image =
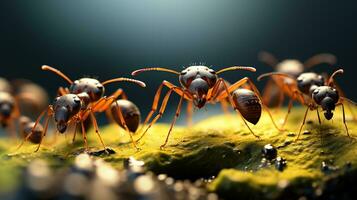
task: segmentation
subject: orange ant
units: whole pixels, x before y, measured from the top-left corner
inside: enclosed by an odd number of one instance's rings
[[[61,77],[70,84],[70,88],[64,88],[60,87],[58,91],[59,95],[54,101],[54,103],[41,113],[33,126],[31,134],[28,134],[19,147],[21,147],[24,142],[32,136],[37,125],[46,112],[45,124],[41,139],[37,148],[35,151],[39,150],[42,140],[45,136],[47,131],[49,120],[52,116],[54,118],[57,129],[61,134],[65,132],[69,124],[74,123],[75,125],[75,131],[73,135],[73,141],[75,137],[78,124],[81,124],[82,135],[87,151],[88,147],[86,136],[86,132],[84,122],[88,117],[94,126],[95,131],[105,151],[106,150],[105,145],[100,135],[98,125],[94,114],[98,112],[103,112],[109,109],[112,104],[120,95],[124,95],[122,89],[119,89],[110,96],[105,98],[104,94],[105,90],[104,86],[110,83],[118,82],[122,82],[122,81],[135,83],[142,87],[146,87],[145,83],[137,80],[126,78],[116,78],[102,82],[92,78],[83,78],[73,81],[60,71],[47,65],[42,66],[42,70],[50,71]],[[126,125],[125,119],[121,118],[124,127],[128,131],[134,145],[136,147],[135,142],[132,137],[132,135]],[[120,113],[121,109],[117,109],[118,113]]]
[[[132,75],[136,75],[142,72],[149,71],[162,71],[172,73],[179,76],[179,81],[182,87],[176,86],[169,82],[164,80],[157,90],[154,99],[151,110],[145,120],[144,124],[148,123],[155,111],[157,110],[160,97],[163,86],[169,87],[169,90],[164,97],[158,114],[156,116],[147,127],[145,131],[137,141],[144,137],[144,136],[152,125],[163,115],[170,96],[172,92],[177,93],[180,97],[174,118],[172,122],[165,141],[161,148],[162,148],[167,144],[169,136],[176,121],[179,116],[183,99],[187,100],[197,108],[202,108],[207,103],[214,103],[218,102],[222,103],[228,98],[231,105],[237,113],[239,113],[243,121],[249,130],[255,137],[259,138],[250,128],[246,121],[255,124],[259,121],[261,114],[261,107],[268,109],[261,102],[260,94],[253,82],[247,77],[240,80],[229,86],[223,78],[219,78],[218,74],[228,71],[235,70],[245,70],[253,72],[257,70],[252,67],[235,66],[222,69],[216,72],[215,70],[205,66],[190,66],[179,72],[164,68],[146,68],[137,70],[131,73]],[[246,89],[237,89],[247,84],[253,91]],[[269,111],[267,110],[276,128],[279,129],[276,125]],[[192,112],[191,108],[188,112]],[[192,115],[192,113],[188,113],[188,115]]]
[[[337,88],[334,82],[334,76],[338,74],[342,74],[344,70],[340,69],[336,71],[325,81],[323,76],[317,74],[312,72],[304,73],[301,74],[296,78],[290,75],[283,73],[276,72],[268,73],[262,75],[258,77],[258,80],[270,76],[275,82],[280,89],[286,95],[290,97],[290,102],[297,101],[301,104],[307,106],[304,116],[303,121],[300,127],[298,135],[296,139],[297,141],[301,133],[302,129],[305,124],[306,118],[309,110],[316,110],[319,122],[321,125],[321,121],[319,113],[319,107],[321,107],[324,112],[324,117],[328,120],[332,119],[334,110],[337,105],[342,107],[343,122],[346,130],[347,135],[350,136],[348,130],[345,117],[345,113],[344,104],[345,102],[356,105],[356,103],[351,100],[344,97],[339,94],[340,89]],[[285,116],[283,126],[286,121],[292,107],[292,103],[289,103],[288,112]],[[280,82],[282,77],[284,78],[284,82]]]
[[[327,53],[319,54],[313,56],[302,63],[301,61],[294,59],[287,59],[280,62],[275,58],[275,56],[270,53],[264,51],[259,54],[258,57],[260,61],[272,67],[275,71],[287,74],[295,78],[305,71],[305,70],[317,65],[324,63],[331,65],[335,64],[337,60],[335,56]],[[285,96],[283,92],[279,88],[272,79],[269,79],[263,91],[262,97],[263,101],[266,105],[281,107],[284,101]],[[284,82],[285,77],[281,76],[279,81]]]

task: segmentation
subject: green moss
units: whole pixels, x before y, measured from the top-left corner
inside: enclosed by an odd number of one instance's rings
[[[193,179],[218,175],[208,187],[212,191],[216,191],[224,197],[266,198],[270,199],[281,198],[292,195],[300,195],[313,196],[318,188],[324,184],[334,173],[327,175],[321,171],[321,163],[325,161],[341,168],[348,162],[352,163],[349,171],[356,172],[357,154],[357,143],[346,136],[339,112],[336,112],[333,122],[324,120],[323,125],[318,125],[315,113],[311,113],[309,118],[313,120],[313,124],[307,124],[304,129],[312,133],[301,135],[299,142],[293,142],[300,125],[304,111],[300,109],[295,109],[290,116],[286,128],[290,131],[278,132],[273,126],[266,113],[262,117],[261,121],[255,126],[251,126],[253,130],[263,140],[257,140],[249,131],[239,117],[234,114],[227,116],[216,116],[197,123],[192,127],[175,127],[172,133],[167,146],[164,150],[160,150],[160,146],[164,141],[170,125],[164,124],[158,124],[152,127],[139,145],[142,150],[138,151],[132,146],[128,135],[115,124],[100,128],[105,144],[117,152],[112,155],[102,155],[103,159],[119,169],[123,168],[123,161],[131,156],[145,162],[147,169],[159,173],[166,173],[176,178],[186,178]],[[83,150],[83,144],[79,134],[74,145],[70,143],[71,136],[61,136],[54,145],[50,145],[52,138],[48,139],[39,152],[33,153],[35,145],[26,144],[20,150],[16,150],[16,143],[0,140],[0,186],[14,184],[17,177],[21,168],[27,166],[30,161],[37,158],[47,159],[54,168],[69,165],[75,156]],[[281,172],[277,170],[273,166],[261,167],[261,149],[268,143],[278,147],[278,154],[287,160],[288,164],[286,169]],[[93,151],[102,149],[95,133],[89,132],[89,144]],[[351,135],[356,135],[357,127],[355,122],[347,121]],[[274,118],[279,119],[283,117],[284,112],[274,113]],[[345,171],[337,170],[340,178],[344,175]]]

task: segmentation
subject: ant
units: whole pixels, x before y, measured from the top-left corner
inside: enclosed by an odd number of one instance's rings
[[[18,119],[25,113],[36,113],[43,109],[45,103],[47,102],[48,98],[47,94],[43,88],[36,84],[26,80],[15,80],[10,83],[5,78],[0,78],[0,122],[2,127],[7,128],[12,136],[15,137],[16,135],[16,129],[15,124]]]
[[[128,100],[127,100],[126,96],[122,96],[122,99],[117,100],[111,104],[110,109],[111,110],[107,110],[107,116],[112,119],[121,127],[125,129],[127,128],[130,132],[135,133],[139,126],[141,119],[141,115],[140,111],[136,105],[132,102]]]
[[[260,119],[262,106],[267,110],[272,121],[275,127],[279,129],[275,123],[267,107],[262,104],[259,92],[253,82],[247,77],[243,78],[240,80],[229,86],[223,78],[218,77],[218,74],[228,71],[235,70],[244,70],[254,72],[257,70],[252,67],[235,66],[222,69],[216,72],[215,70],[206,66],[190,66],[179,72],[174,70],[163,68],[149,68],[139,69],[132,72],[132,75],[136,75],[142,72],[149,71],[162,71],[172,73],[178,75],[179,80],[181,87],[175,85],[165,80],[161,84],[157,90],[154,99],[151,110],[145,120],[143,126],[148,123],[155,111],[157,110],[159,101],[163,86],[169,87],[169,90],[164,97],[158,114],[156,116],[150,123],[145,131],[137,141],[144,137],[144,136],[152,125],[163,115],[170,96],[172,92],[179,94],[180,98],[173,121],[172,122],[164,143],[160,146],[162,148],[167,144],[169,136],[176,121],[180,114],[181,106],[184,99],[192,103],[195,107],[199,109],[205,106],[206,103],[211,103],[222,102],[228,99],[231,105],[237,113],[239,113],[243,121],[249,130],[255,137],[260,138],[250,128],[246,121],[247,121],[255,125]],[[237,89],[247,84],[252,89]],[[192,108],[187,111],[192,112]],[[192,116],[192,113],[187,114]]]
[[[87,151],[88,147],[84,122],[88,117],[94,126],[95,131],[105,151],[106,149],[105,145],[101,137],[96,119],[94,114],[98,112],[105,112],[120,95],[123,95],[123,90],[119,89],[110,96],[108,97],[104,96],[105,89],[104,86],[111,83],[118,82],[131,82],[137,84],[142,87],[146,87],[145,83],[137,80],[126,78],[114,78],[100,83],[97,79],[89,78],[83,78],[73,81],[60,71],[47,65],[42,66],[42,70],[50,71],[61,77],[70,84],[69,88],[59,87],[58,92],[59,96],[55,98],[53,104],[51,105],[39,115],[32,129],[32,133],[27,135],[25,139],[19,147],[28,139],[30,138],[39,122],[46,113],[44,130],[41,136],[41,140],[35,152],[39,150],[42,140],[46,135],[49,120],[52,116],[55,121],[58,132],[63,133],[65,132],[69,124],[74,123],[75,125],[75,131],[73,135],[73,142],[75,138],[77,127],[80,123],[83,138]],[[132,137],[132,135],[126,125],[125,119],[121,118],[124,127],[128,131],[134,145],[136,147],[135,142]],[[121,109],[118,109],[119,114]]]
[[[275,56],[270,53],[264,51],[259,53],[258,57],[261,62],[265,63],[273,68],[277,72],[285,73],[296,78],[298,76],[306,70],[314,66],[324,63],[331,65],[335,64],[337,60],[335,56],[331,54],[325,53],[315,55],[308,59],[304,62],[294,59],[286,59],[280,62],[275,58]],[[273,107],[276,106],[279,108],[281,107],[284,101],[285,96],[283,92],[279,88],[272,79],[269,79],[264,89],[262,98],[264,103]],[[281,76],[280,79],[281,82],[284,82],[285,77]]]
[[[332,119],[334,110],[338,106],[342,106],[342,112],[343,122],[346,130],[347,136],[350,137],[348,129],[346,122],[345,115],[344,103],[348,103],[350,104],[357,105],[356,103],[351,100],[344,97],[339,94],[340,89],[335,86],[334,80],[334,76],[338,74],[342,74],[344,72],[343,69],[337,69],[325,82],[325,78],[322,76],[312,72],[302,73],[296,78],[290,75],[283,73],[276,72],[268,73],[262,75],[258,77],[258,81],[259,80],[265,77],[271,76],[272,78],[278,86],[286,95],[290,97],[291,101],[295,100],[301,104],[307,106],[304,116],[302,124],[301,124],[297,138],[294,140],[298,140],[301,133],[302,129],[305,124],[306,118],[309,110],[316,110],[319,122],[321,125],[321,121],[319,113],[319,107],[321,107],[324,112],[324,117],[328,120]],[[284,125],[290,111],[292,106],[288,106],[288,112],[284,121]],[[284,77],[284,82],[279,81]]]

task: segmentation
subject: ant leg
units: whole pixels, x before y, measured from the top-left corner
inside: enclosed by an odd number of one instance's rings
[[[174,118],[172,122],[168,133],[165,140],[164,145],[163,143],[160,147],[160,149],[163,149],[167,143],[172,130],[174,125],[175,125],[176,121],[180,114],[182,102],[183,100],[183,94],[180,98],[179,104],[178,104]]]
[[[274,88],[274,83],[272,79],[269,79],[264,89],[263,90],[263,94],[262,99],[265,104],[269,105],[271,101],[272,98],[271,93],[273,86]]]
[[[122,89],[118,89],[118,90],[108,97],[105,97],[102,104],[93,106],[93,112],[102,112],[106,110],[110,107],[112,103],[118,99],[118,97],[122,95],[125,98],[123,99],[127,99],[127,98],[123,90]]]
[[[287,114],[285,116],[284,120],[282,124],[281,129],[283,129],[287,121],[288,117],[289,113],[290,114],[292,106],[293,106],[293,101],[291,98],[289,101]]]
[[[35,123],[32,129],[30,135],[29,133],[16,149],[17,150],[19,150],[28,139],[30,138],[33,133],[33,131],[37,126],[41,119],[44,115],[44,114],[50,110],[52,111],[52,107],[50,106],[48,106],[48,108],[40,113],[40,114],[35,122]]]
[[[342,107],[342,111],[343,121],[346,131],[348,137],[351,137],[349,133],[348,128],[346,122],[345,115],[345,111],[343,103],[339,103],[338,105],[337,103],[337,106],[341,106]]]
[[[85,148],[87,152],[89,150],[87,140],[86,132],[85,127],[83,121],[79,122],[81,123],[82,136],[85,144]]]
[[[148,123],[152,116],[155,112],[157,109],[157,108],[160,98],[163,86],[165,81],[163,81],[160,85],[156,92],[156,94],[155,94],[151,110],[150,111],[142,125],[143,128],[147,123]],[[141,140],[141,137],[140,138]]]
[[[283,92],[279,91],[279,98],[278,103],[277,110],[280,110],[283,105],[285,97],[285,96]]]
[[[228,109],[229,103],[226,101],[228,100],[222,99],[224,100],[220,100],[221,107],[223,111],[223,113],[227,114],[225,115],[230,115],[229,108]]]
[[[153,101],[151,110],[147,116],[143,124],[143,126],[145,126],[151,118],[154,113],[156,112],[160,98],[162,89],[164,85],[165,86],[169,88],[169,89],[173,89],[176,93],[180,95],[184,95],[184,98],[188,100],[192,99],[191,98],[191,96],[187,93],[180,89],[180,87],[176,86],[173,84],[165,80],[160,84],[160,85],[156,92],[155,96],[154,97],[154,101]]]
[[[59,96],[62,96],[70,93],[68,89],[68,88],[59,87],[57,93]]]
[[[167,103],[171,94],[173,90],[171,88],[166,94],[162,102],[159,112],[151,122],[148,126],[144,132],[144,133],[139,137],[140,138],[135,141],[138,142],[145,136],[147,132],[151,127],[163,114],[166,108]]]
[[[79,123],[75,122],[74,133],[73,132],[72,145],[75,141],[76,136],[78,125],[78,124]]]
[[[95,131],[105,151],[107,151],[106,148],[106,147],[100,135],[99,128],[95,117],[92,111],[90,111],[90,117],[95,129]]]
[[[111,115],[111,110],[109,109],[108,108],[105,112],[106,117],[109,121],[110,123],[114,123],[115,121],[113,118],[112,113]]]
[[[321,120],[319,112],[318,107],[316,107],[317,116],[318,116],[319,123],[321,126]]]
[[[305,124],[306,119],[308,112],[310,108],[308,106],[307,108],[304,115],[303,121],[300,127],[299,132],[297,138],[293,141],[297,141],[299,139],[302,129]]]
[[[187,123],[189,127],[191,127],[193,123],[192,117],[193,113],[193,105],[192,101],[187,101]]]
[[[129,135],[133,145],[137,150],[139,149],[136,144],[133,138],[132,132],[130,132],[130,130],[128,128],[122,113],[120,107],[117,102],[118,101],[115,101],[116,107],[116,112],[118,116],[121,123],[126,131]]]
[[[16,138],[16,134],[17,136],[16,131],[16,129],[14,121],[14,119],[10,119],[9,123],[7,128],[9,133],[11,136],[11,138],[15,140]]]
[[[38,151],[41,145],[43,140],[46,135],[48,129],[49,121],[49,120],[51,116],[52,115],[48,113],[48,114],[45,120],[45,125],[44,130],[41,134],[41,139],[39,144],[38,145],[38,146],[35,151],[36,152]]]
[[[352,116],[354,121],[357,121],[357,118],[354,112],[352,107],[350,106],[352,105],[356,106],[357,104],[356,102],[352,101],[352,100],[345,97],[340,97],[341,100],[346,102],[347,107],[350,112]]]

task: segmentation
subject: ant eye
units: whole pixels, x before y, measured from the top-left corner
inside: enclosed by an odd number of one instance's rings
[[[215,70],[211,69],[208,71],[212,74],[216,74]]]
[[[184,75],[187,74],[187,71],[181,71],[180,75]]]

